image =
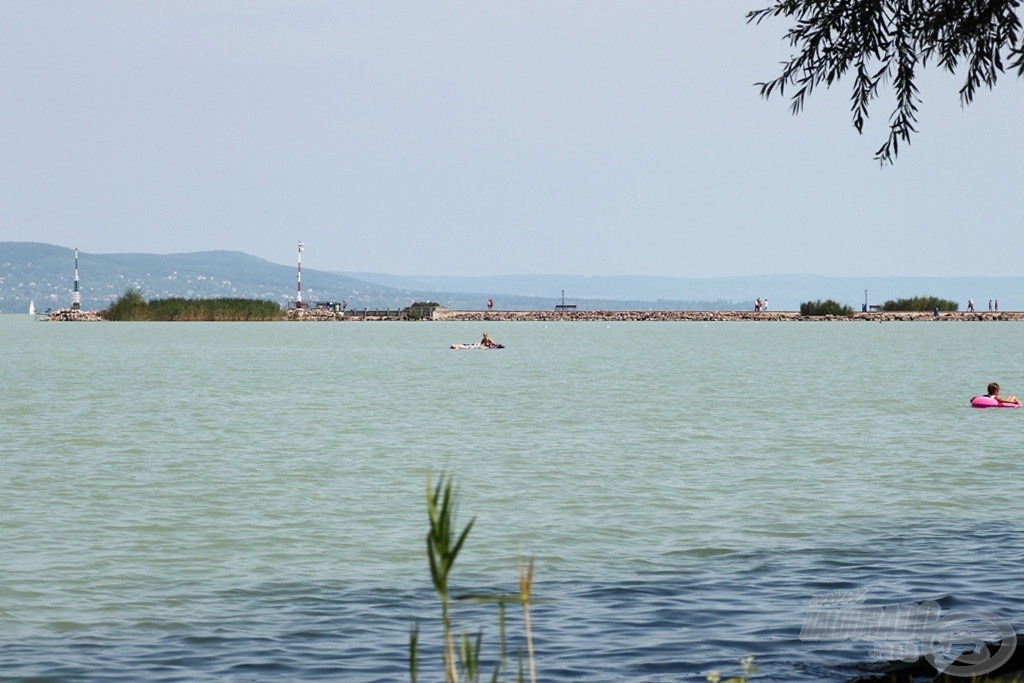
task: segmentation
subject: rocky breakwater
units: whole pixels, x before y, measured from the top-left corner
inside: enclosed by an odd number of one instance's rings
[[[344,319],[344,313],[336,313],[330,309],[308,308],[291,308],[285,311],[286,319],[292,321],[332,321]]]
[[[796,311],[602,311],[457,311],[440,308],[434,312],[433,320],[482,322],[497,321],[590,321],[601,322],[688,321],[700,322],[719,321],[743,321],[774,322],[785,321],[864,322],[910,321],[921,322],[1012,321],[1024,321],[1024,312],[952,312],[939,314],[920,312],[875,312],[855,313],[848,316],[805,316]]]
[[[605,310],[543,311],[459,311],[439,309],[434,312],[433,320],[437,320],[485,322],[490,321],[586,321],[605,322],[616,321],[629,322],[652,321],[693,321],[697,322],[735,320],[789,320],[800,316],[791,312],[704,311],[668,311],[664,310],[640,311]]]
[[[577,321],[608,322],[689,321],[694,322],[735,321],[774,322],[797,321],[818,322],[938,322],[1001,321],[1024,321],[1024,311],[980,312],[948,312],[937,315],[924,312],[859,312],[846,316],[805,316],[795,311],[680,311],[676,310],[626,311],[622,310],[526,311],[458,311],[439,307],[425,320],[481,322],[500,321],[568,322]],[[327,309],[304,308],[286,310],[285,319],[293,321],[393,321],[409,319],[406,311],[357,311],[337,312]],[[98,311],[88,311],[66,308],[38,315],[40,319],[55,321],[103,321]]]
[[[42,314],[42,318],[49,321],[63,322],[70,321],[95,322],[104,320],[97,311],[89,311],[78,309],[64,308]]]

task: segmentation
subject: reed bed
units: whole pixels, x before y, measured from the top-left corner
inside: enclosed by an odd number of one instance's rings
[[[188,299],[179,297],[146,301],[138,290],[128,290],[105,310],[100,313],[105,320],[122,321],[266,321],[283,320],[284,312],[278,304],[272,301],[238,298]]]

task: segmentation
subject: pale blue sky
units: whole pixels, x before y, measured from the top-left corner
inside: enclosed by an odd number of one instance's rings
[[[8,0],[0,5],[0,240],[41,241],[94,253],[238,250],[282,264],[294,263],[297,240],[305,241],[304,267],[324,270],[457,275],[519,274],[654,275],[689,277],[804,273],[847,276],[1019,275],[1022,246],[1020,187],[1024,142],[1024,84],[1011,74],[964,111],[957,100],[958,80],[934,73],[923,80],[920,131],[892,168],[881,169],[871,156],[886,134],[890,93],[873,108],[871,129],[859,137],[849,124],[847,84],[817,94],[800,117],[789,115],[786,100],[762,101],[753,83],[772,77],[789,52],[782,23],[748,27],[743,15],[768,0],[714,0],[453,2],[205,0],[91,2]]]

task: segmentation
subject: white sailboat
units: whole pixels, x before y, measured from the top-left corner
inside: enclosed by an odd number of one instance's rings
[[[28,311],[29,315],[35,315],[35,311],[34,302],[33,300],[30,300],[29,310]]]

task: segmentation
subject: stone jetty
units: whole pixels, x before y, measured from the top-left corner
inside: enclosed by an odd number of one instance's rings
[[[1024,312],[952,312],[939,314],[920,312],[876,312],[854,313],[849,316],[805,316],[796,311],[605,311],[574,310],[570,311],[455,311],[438,308],[433,315],[433,320],[485,322],[494,321],[587,321],[600,322],[685,321],[701,322],[718,321],[746,321],[769,322],[796,321],[873,322],[896,321],[950,321],[955,322],[978,321],[1024,321]]]
[[[678,322],[717,322],[740,321],[769,322],[803,321],[808,322],[958,322],[981,321],[1024,321],[1024,311],[974,312],[941,312],[937,315],[924,312],[859,312],[846,316],[804,316],[796,311],[726,311],[630,310],[513,311],[453,310],[438,307],[421,320],[483,322],[501,321],[506,322],[524,321],[543,322],[644,322],[655,321]],[[302,321],[397,321],[410,320],[408,310],[370,311],[349,310],[336,312],[328,309],[304,308],[285,311],[285,320]],[[38,316],[51,321],[102,321],[97,311],[60,309]]]
[[[96,311],[88,311],[79,309],[63,308],[41,314],[37,314],[37,318],[52,321],[62,322],[69,321],[73,321],[94,322],[103,320]]]
[[[530,310],[518,311],[454,310],[438,307],[422,320],[481,322],[573,322],[638,322],[657,321],[680,322],[743,321],[770,322],[801,321],[863,322],[910,321],[950,321],[955,322],[978,321],[1024,321],[1024,312],[952,312],[939,314],[920,312],[876,312],[854,313],[849,316],[804,316],[796,311],[747,311],[611,310],[588,310],[548,311]],[[292,310],[287,311],[288,320],[357,321],[393,321],[410,319],[406,311],[370,311],[352,310],[341,312],[311,309]]]

